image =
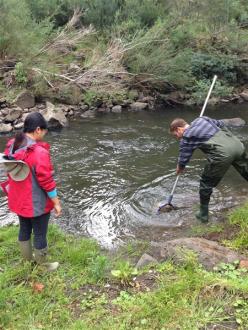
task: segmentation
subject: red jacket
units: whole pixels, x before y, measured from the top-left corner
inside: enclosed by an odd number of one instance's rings
[[[23,217],[35,217],[50,212],[53,208],[53,203],[46,193],[52,191],[56,188],[56,184],[53,178],[53,167],[51,161],[49,152],[50,148],[49,144],[44,142],[36,142],[28,138],[27,146],[19,149],[12,155],[12,149],[14,140],[13,139],[9,141],[5,150],[5,154],[13,156],[15,159],[24,161],[30,168],[30,172],[27,178],[22,181],[14,181],[9,175],[8,182],[8,203],[10,210]]]

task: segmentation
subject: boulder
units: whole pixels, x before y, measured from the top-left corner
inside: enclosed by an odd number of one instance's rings
[[[26,108],[31,108],[35,106],[35,100],[34,96],[31,92],[27,91],[22,91],[16,98],[15,100],[15,104],[21,108],[23,109]]]
[[[24,125],[24,123],[22,122],[20,122],[14,125],[15,130],[16,129],[22,129]]]
[[[89,106],[86,104],[82,104],[80,105],[80,109],[83,113],[84,112],[88,110],[89,110]]]
[[[239,268],[243,268],[248,269],[248,260],[241,260],[239,264]]]
[[[74,85],[70,85],[66,86],[61,86],[56,94],[55,99],[64,104],[71,105],[76,105],[80,103],[82,99],[82,94],[81,90],[78,86]]]
[[[144,253],[139,260],[136,265],[136,268],[139,269],[144,267],[148,265],[155,264],[159,263],[158,262],[157,260],[148,254]]]
[[[245,120],[242,119],[237,117],[238,118],[222,119],[222,120],[225,124],[226,126],[239,127],[244,126],[246,124]]]
[[[117,105],[112,107],[111,112],[116,113],[121,113],[122,111],[122,106],[121,105]]]
[[[99,113],[109,113],[110,112],[110,108],[102,106],[98,108],[97,111]]]
[[[13,129],[12,125],[10,124],[2,124],[4,123],[0,124],[0,133],[8,133],[12,131]]]
[[[202,238],[180,238],[182,239],[177,239],[166,242],[160,245],[160,251],[162,260],[171,259],[179,263],[183,261],[185,256],[189,250],[195,252],[197,256],[198,260],[205,268],[209,270],[216,266],[221,262],[226,263],[231,263],[237,260],[245,260],[245,257],[227,248],[222,246],[216,242],[212,241]]]
[[[141,102],[146,103],[150,103],[155,101],[155,98],[151,96],[142,96],[144,97],[140,97],[138,101]]]
[[[244,90],[243,92],[239,94],[241,98],[245,101],[248,101],[248,90]]]
[[[7,100],[4,98],[0,98],[0,107],[3,108],[7,106]]]
[[[130,105],[130,110],[133,111],[138,111],[136,112],[141,111],[147,109],[148,105],[147,103],[139,102],[135,102]]]
[[[48,123],[48,127],[49,129],[53,128],[57,129],[58,128],[67,127],[68,125],[68,121],[62,109],[61,108],[57,108],[51,103],[47,101],[46,104],[46,109],[43,113],[44,117]]]
[[[82,113],[80,117],[83,118],[95,118],[96,114],[96,111],[94,110],[89,110],[85,111],[84,113]]]
[[[219,103],[220,99],[221,98],[215,97],[211,97],[208,101],[208,105],[210,106],[214,106]]]
[[[9,109],[7,116],[4,118],[5,122],[9,122],[12,123],[22,115],[22,110],[17,108],[11,108],[13,109]]]

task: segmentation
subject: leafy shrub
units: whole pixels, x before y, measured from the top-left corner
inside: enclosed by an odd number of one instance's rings
[[[95,258],[94,258],[89,266],[89,270],[88,272],[91,279],[95,282],[97,282],[104,279],[108,265],[108,258],[102,255],[99,255]]]
[[[192,97],[194,101],[198,104],[202,103],[205,99],[206,97],[212,82],[212,80],[208,79],[202,79],[204,80],[200,80],[196,81],[193,87],[189,89],[192,94]],[[222,97],[227,96],[231,94],[233,90],[233,87],[227,86],[227,85],[222,82],[224,81],[217,80],[211,95],[214,96],[218,97]]]
[[[18,62],[17,64],[16,62],[15,69],[15,76],[16,80],[19,84],[23,84],[27,83],[28,79],[27,78],[27,72],[22,62]]]
[[[196,53],[192,55],[191,65],[191,69],[194,76],[198,79],[211,79],[215,73],[220,78],[228,82],[233,83],[237,82],[236,65],[237,60],[235,58],[223,55],[218,56],[216,55],[206,54],[200,53]]]
[[[26,60],[32,56],[43,44],[52,30],[52,24],[45,20],[38,24],[32,18],[31,13],[27,5],[25,0],[0,0],[0,56],[12,55],[13,56],[18,56]]]
[[[138,273],[137,269],[131,266],[129,262],[123,261],[119,261],[116,265],[116,269],[111,271],[111,274],[116,278],[124,285],[130,285],[132,281],[132,276],[134,276],[138,274]]]

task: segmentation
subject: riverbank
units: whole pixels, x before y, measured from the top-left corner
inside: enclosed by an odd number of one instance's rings
[[[28,113],[37,111],[42,113],[45,117],[48,123],[50,129],[56,129],[69,126],[70,120],[81,118],[88,120],[96,118],[98,116],[111,113],[118,114],[129,112],[138,112],[145,111],[154,112],[170,110],[174,107],[180,106],[186,110],[192,108],[200,108],[195,103],[183,97],[181,92],[172,92],[167,95],[163,95],[156,92],[156,95],[150,96],[145,96],[144,93],[132,90],[132,99],[111,100],[107,102],[101,99],[97,99],[93,100],[87,104],[82,102],[75,104],[51,102],[50,100],[36,102],[35,96],[29,90],[22,90],[13,101],[8,101],[6,97],[0,95],[0,133],[7,133],[18,130],[23,128],[24,121]],[[243,92],[223,99],[214,97],[209,99],[208,106],[227,106],[227,104],[240,104],[248,102],[248,89]],[[238,123],[237,126],[243,126]]]
[[[62,233],[56,226],[50,226],[49,237],[51,259],[58,260],[61,265],[56,273],[45,274],[42,269],[20,260],[18,248],[16,240],[18,228],[11,226],[0,229],[0,237],[1,243],[0,252],[0,281],[1,285],[0,298],[0,328],[5,329],[109,329],[209,329],[246,329],[248,322],[247,287],[247,268],[237,268],[237,263],[223,264],[211,271],[207,271],[198,263],[195,255],[188,251],[179,263],[175,263],[170,260],[161,263],[136,270],[134,266],[137,259],[147,250],[148,246],[145,242],[131,243],[112,254],[102,251],[93,240],[78,238]],[[243,252],[247,251],[248,244],[246,219],[248,215],[247,205],[231,213],[225,228],[231,227],[232,239],[226,238],[224,243]],[[234,236],[233,225],[236,229]]]
[[[3,0],[2,11],[6,13],[0,24],[2,38],[0,44],[0,97],[13,101],[24,88],[34,95],[36,102],[48,101],[55,104],[65,104],[72,106],[67,112],[77,112],[78,105],[86,116],[92,116],[95,112],[119,112],[128,108],[137,108],[136,102],[143,103],[138,106],[156,110],[158,102],[165,106],[203,104],[214,75],[218,76],[211,102],[242,102],[248,99],[247,85],[248,79],[247,41],[248,31],[247,27],[248,5],[241,0],[215,3],[213,11],[212,1],[203,2],[199,1],[192,2],[184,1],[180,7],[176,1],[169,1],[165,6],[162,1],[154,2],[147,0],[144,3],[114,0],[99,5],[97,0],[87,2],[80,0],[76,5],[65,0],[49,2],[36,2],[24,0],[21,5],[18,0]],[[6,33],[6,26],[10,27]]]

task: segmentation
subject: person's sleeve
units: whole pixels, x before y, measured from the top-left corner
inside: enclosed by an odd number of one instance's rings
[[[49,153],[45,150],[41,152],[37,155],[35,170],[37,180],[41,188],[48,193],[49,198],[53,198],[57,196],[56,186],[56,182],[54,181],[53,174],[53,168],[50,157]]]
[[[225,123],[221,120],[212,119],[212,120],[217,127],[221,128],[225,126]]]
[[[180,142],[179,149],[178,165],[180,169],[184,169],[190,160],[194,151],[198,146],[199,142],[198,144],[197,141],[189,141],[183,138]]]

